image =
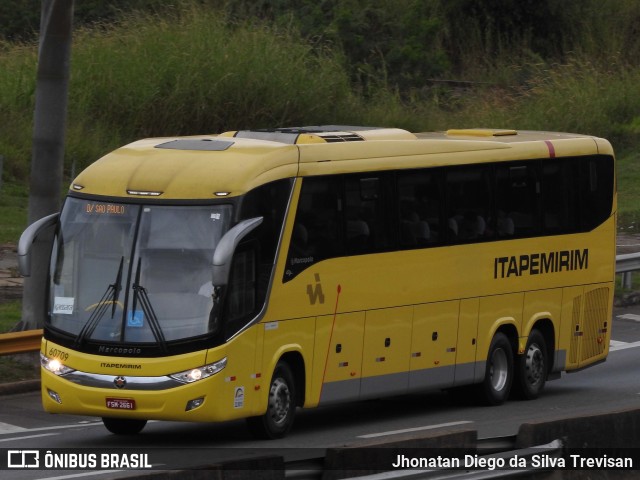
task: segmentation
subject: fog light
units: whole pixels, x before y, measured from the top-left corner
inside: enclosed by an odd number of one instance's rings
[[[58,393],[49,389],[47,389],[48,394],[50,398],[57,402],[57,403],[62,404],[62,402],[61,398]]]
[[[204,397],[198,397],[200,398],[193,399],[187,402],[186,406],[185,411],[189,411],[197,408],[201,406],[204,402]]]

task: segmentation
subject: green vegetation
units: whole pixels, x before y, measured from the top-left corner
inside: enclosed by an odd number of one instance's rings
[[[36,379],[40,376],[38,361],[34,362],[29,356],[21,359],[16,356],[0,356],[0,383]],[[18,300],[6,302],[0,302],[0,334],[5,333],[11,330],[21,318],[21,302]]]
[[[640,3],[633,0],[312,0],[75,0],[75,26],[66,146],[65,178],[68,182],[81,168],[118,146],[141,137],[216,132],[235,129],[320,124],[324,123],[395,126],[416,131],[483,126],[487,127],[572,131],[609,138],[617,150],[620,222],[624,230],[636,232],[640,222],[640,156],[636,149],[640,139]],[[0,153],[4,158],[0,196],[0,243],[16,242],[26,223],[37,55],[36,32],[39,26],[41,0],[1,0],[0,5]],[[7,331],[20,319],[20,301],[0,305],[0,332]],[[8,379],[17,371],[14,363],[0,357],[0,379]]]
[[[14,301],[0,303],[0,333],[5,333],[11,331],[16,324],[20,321],[21,317],[21,303],[18,299]]]
[[[15,183],[4,185],[0,189],[0,244],[4,244],[12,242],[16,242],[20,234],[26,226],[26,222],[28,195],[26,189],[22,185]]]
[[[640,38],[634,32],[640,18],[640,3],[630,0],[545,0],[535,2],[516,0],[186,0],[176,3],[157,0],[77,0],[66,145],[65,182],[90,162],[116,147],[140,137],[217,132],[233,129],[332,123],[396,126],[416,131],[480,126],[571,131],[609,138],[618,152],[621,219],[629,225],[640,213],[638,154],[634,150],[640,138]],[[0,242],[15,241],[24,226],[31,152],[32,121],[37,53],[33,31],[39,16],[39,0],[7,0],[0,8],[0,30],[6,33],[0,44],[0,113],[4,122],[0,134],[0,155],[4,156],[3,184],[0,188]]]
[[[0,383],[6,383],[19,381],[32,380],[39,378],[40,374],[40,369],[39,365],[28,361],[18,361],[10,357],[0,357]]]

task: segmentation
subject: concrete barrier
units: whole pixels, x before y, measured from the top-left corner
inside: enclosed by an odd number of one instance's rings
[[[284,464],[284,460],[282,456],[274,455],[227,461],[217,464],[207,465],[184,470],[166,471],[160,471],[152,473],[126,477],[128,479],[155,480],[284,480],[285,476]]]
[[[322,480],[336,480],[374,474],[386,471],[392,470],[392,465],[399,455],[411,455],[410,451],[419,452],[421,456],[428,456],[429,449],[434,452],[434,457],[439,455],[448,458],[475,453],[477,445],[477,430],[460,429],[455,431],[417,432],[399,435],[394,435],[393,440],[385,439],[369,440],[342,447],[327,449]]]
[[[526,448],[547,443],[555,439],[562,439],[564,444],[568,448],[640,448],[640,409],[635,408],[626,410],[564,418],[560,418],[522,424],[517,435],[516,448]]]
[[[564,445],[564,452],[563,456],[569,465],[571,461],[570,455],[588,451],[596,451],[600,449],[609,456],[616,453],[617,448],[623,456],[640,447],[640,410],[636,408],[598,414],[582,415],[573,417],[552,419],[545,421],[525,423],[521,425],[517,436],[516,447],[521,448],[529,447],[547,442],[554,438],[561,439]],[[591,468],[587,470],[571,469],[553,472],[562,480],[582,480],[586,478],[593,480],[634,480],[640,477],[639,466],[634,464],[634,470],[598,469]]]

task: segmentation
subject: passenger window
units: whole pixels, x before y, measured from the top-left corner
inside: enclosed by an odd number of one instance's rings
[[[577,163],[571,159],[563,159],[552,161],[544,161],[542,168],[542,216],[544,233],[548,235],[564,233],[575,232],[579,230],[578,187],[579,173],[577,169]]]
[[[312,177],[303,179],[302,187],[292,234],[283,281],[288,281],[309,266],[324,259],[333,257],[342,254],[341,241],[340,243],[342,218],[340,192],[340,177],[335,176],[331,177]]]
[[[399,236],[401,248],[417,248],[437,244],[440,238],[440,192],[437,179],[438,175],[433,171],[415,171],[399,172],[397,178],[399,217]]]
[[[345,212],[346,222],[345,229],[347,254],[360,254],[378,252],[386,250],[389,245],[389,228],[390,222],[385,213],[385,190],[385,176],[370,176],[350,175],[345,178]]]
[[[493,228],[491,224],[491,193],[490,184],[487,177],[488,169],[482,167],[466,166],[465,167],[452,169],[447,172],[445,185],[447,214],[446,218],[447,226],[447,237],[451,243],[462,243],[480,241],[493,237]]]
[[[613,192],[613,162],[611,157],[600,156],[591,158],[581,164],[582,169],[581,182],[581,205],[582,209],[581,224],[583,231],[587,231],[591,230],[603,222],[611,215]]]
[[[536,173],[536,163],[508,165],[500,165],[496,167],[496,199],[495,226],[498,237],[503,238],[533,236],[539,232],[538,197],[539,186]]]

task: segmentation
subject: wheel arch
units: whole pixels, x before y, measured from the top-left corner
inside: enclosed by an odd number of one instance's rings
[[[508,339],[512,347],[514,358],[518,350],[518,331],[516,326],[512,323],[502,323],[496,330],[493,334],[492,338],[498,333],[503,333]]]
[[[294,378],[293,379],[295,384],[296,394],[296,402],[297,406],[302,407],[305,402],[306,378],[305,361],[300,351],[296,350],[290,350],[285,352],[281,355],[276,363],[285,362],[290,368]]]

